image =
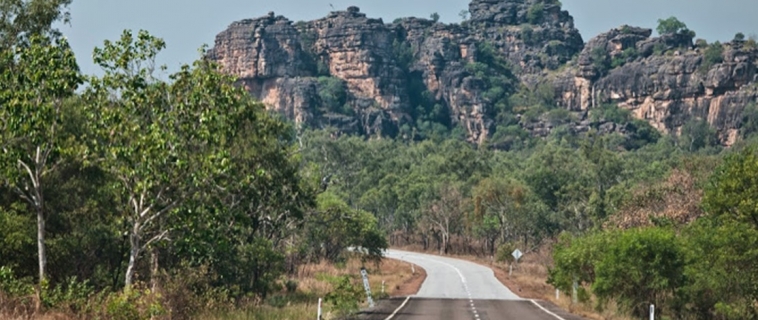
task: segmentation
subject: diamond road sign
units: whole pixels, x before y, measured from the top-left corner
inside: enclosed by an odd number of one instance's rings
[[[512,256],[518,261],[523,254],[522,253],[519,249],[517,249],[512,252]]]

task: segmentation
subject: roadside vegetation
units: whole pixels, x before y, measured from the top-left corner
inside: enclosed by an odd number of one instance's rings
[[[103,70],[102,76],[81,75],[67,41],[50,25],[66,18],[67,1],[0,1],[5,20],[0,25],[0,293],[0,318],[97,319],[301,319],[313,316],[318,297],[324,297],[329,319],[337,319],[363,306],[363,291],[357,269],[367,267],[377,297],[383,279],[389,295],[413,277],[407,264],[381,259],[381,250],[393,245],[446,254],[468,255],[505,268],[515,247],[526,253],[512,285],[544,297],[557,288],[566,294],[578,283],[577,302],[567,307],[611,318],[639,317],[651,302],[668,319],[749,319],[758,317],[758,264],[755,249],[758,239],[758,168],[755,105],[747,106],[737,144],[727,149],[718,144],[718,135],[704,119],[687,119],[679,135],[664,135],[613,103],[590,110],[588,130],[575,130],[576,114],[555,107],[553,89],[546,85],[518,86],[509,66],[485,43],[478,59],[462,70],[477,76],[487,88],[484,98],[495,106],[497,124],[491,139],[481,146],[468,143],[445,111],[420,90],[410,99],[417,102],[414,126],[403,127],[396,139],[344,135],[332,128],[300,128],[268,112],[203,55],[165,79],[155,77],[154,60],[166,43],[145,31],[129,31],[95,49],[92,58]],[[320,80],[325,112],[345,112],[344,82],[324,76]],[[526,128],[546,117],[552,128],[546,138],[533,136]],[[669,18],[659,32],[691,32]],[[354,255],[345,249],[359,246],[364,252]],[[398,54],[407,57],[409,48],[399,45]],[[713,44],[713,64],[721,54]],[[539,9],[529,19],[540,22]]]

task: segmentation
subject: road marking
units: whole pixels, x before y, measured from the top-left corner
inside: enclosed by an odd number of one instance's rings
[[[532,298],[531,302],[548,314],[553,316],[559,320],[565,320],[565,319],[550,311],[539,304],[534,300]]]
[[[385,320],[389,320],[393,318],[406,304],[409,301],[410,297],[409,295],[402,304],[396,309],[394,311],[391,315],[386,318],[385,319]]]
[[[469,297],[471,298],[472,294],[468,287],[466,280],[462,272],[455,266],[451,264],[441,261],[420,256],[416,256],[416,258],[445,265],[455,270],[459,276],[462,282],[464,289]],[[480,319],[478,314],[474,303],[472,299],[470,299],[470,304],[474,315],[476,319]],[[390,319],[395,315],[394,314],[384,320]],[[563,318],[559,320],[564,320]],[[402,304],[401,306],[400,308],[402,308]]]

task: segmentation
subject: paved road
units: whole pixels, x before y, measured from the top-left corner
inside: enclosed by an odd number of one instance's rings
[[[415,297],[428,298],[478,299],[509,300],[520,300],[520,298],[497,280],[490,268],[466,261],[438,256],[395,250],[388,250],[385,257],[411,262],[424,268],[428,277]]]
[[[581,320],[582,318],[569,314],[550,303],[520,298],[499,282],[491,269],[471,262],[456,259],[396,250],[388,250],[386,257],[407,261],[423,267],[427,273],[427,278],[417,294],[406,299],[390,299],[384,304],[362,315],[358,319],[383,320],[491,320],[497,319],[512,320]]]

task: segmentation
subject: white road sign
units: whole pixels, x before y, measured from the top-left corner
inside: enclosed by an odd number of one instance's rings
[[[515,259],[517,262],[523,254],[522,253],[519,249],[515,249],[512,253],[512,255]]]

